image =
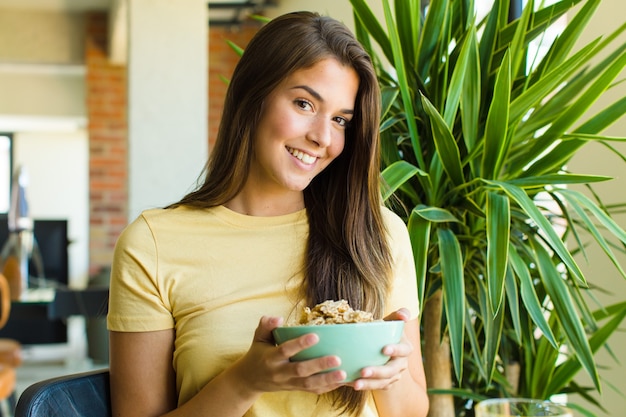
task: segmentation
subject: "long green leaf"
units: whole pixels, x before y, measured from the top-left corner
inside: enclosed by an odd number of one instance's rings
[[[447,8],[449,7],[448,0],[433,0],[429,2],[429,10],[427,14],[421,34],[419,47],[417,71],[421,74],[427,74],[433,57],[437,55],[435,52],[438,48],[438,38],[441,28],[442,22],[446,22]],[[439,64],[435,61],[435,65]],[[386,3],[388,0],[384,0]]]
[[[548,130],[541,136],[537,139],[535,143],[528,151],[531,156],[537,157],[545,150],[561,135],[577,120],[581,117],[606,89],[614,79],[623,69],[626,65],[626,53],[623,53],[620,57],[610,64],[610,65],[599,78],[588,87],[572,105],[556,117]]]
[[[469,307],[466,311],[465,321],[466,337],[470,344],[473,361],[483,379],[488,380],[489,379],[488,372],[485,366],[485,362],[482,358],[482,350],[479,343],[478,339],[478,335],[476,330],[473,325],[473,321],[476,313],[470,313]],[[467,357],[465,360],[467,361]]]
[[[379,22],[378,18],[373,13],[365,0],[349,0],[353,8],[353,10],[357,16],[380,47],[383,53],[390,62],[392,62],[392,55],[390,43],[385,31]]]
[[[517,21],[516,29],[512,40],[510,46],[505,55],[510,55],[508,64],[503,60],[501,68],[504,66],[508,66],[508,70],[513,78],[520,73],[524,74],[526,70],[525,66],[527,57],[527,50],[525,46],[525,40],[526,30],[534,10],[534,0],[527,0],[521,16]]]
[[[589,344],[593,353],[597,352],[608,340],[611,335],[618,331],[620,325],[626,316],[626,303],[620,303],[614,307],[618,307],[613,316],[608,322],[599,329],[593,333],[589,340]],[[556,392],[561,389],[574,378],[582,366],[576,357],[569,359],[561,364],[556,371],[548,387],[548,392]]]
[[[383,191],[383,201],[385,201],[401,186],[409,179],[415,175],[419,170],[418,168],[403,160],[400,160],[386,167],[381,173],[384,182],[387,186]]]
[[[500,188],[516,201],[532,221],[538,226],[550,247],[556,252],[563,262],[573,274],[575,278],[579,280],[583,286],[587,286],[584,276],[582,272],[569,251],[568,251],[560,237],[557,234],[552,225],[539,210],[534,203],[523,190],[513,185],[498,181],[484,181]]]
[[[449,328],[450,341],[450,345],[456,377],[458,381],[462,381],[464,346],[465,293],[465,288],[462,256],[460,247],[457,239],[453,232],[448,229],[439,228],[437,231],[441,261],[441,266],[443,285],[444,303],[444,307]]]
[[[566,195],[574,200],[591,212],[601,223],[605,227],[610,231],[610,233],[622,241],[622,243],[626,244],[626,231],[615,222],[607,213],[602,210],[592,201],[586,196],[580,192],[568,189],[562,189],[558,192],[563,195]]]
[[[510,316],[514,331],[514,337],[512,337],[518,345],[522,345],[522,324],[520,316],[520,295],[514,273],[512,268],[509,264],[506,271],[505,282],[505,292]]]
[[[396,100],[399,93],[398,89],[394,87],[381,87],[381,98],[382,106],[381,119],[385,120],[384,119],[390,111]]]
[[[509,116],[509,104],[511,84],[511,72],[510,56],[508,52],[504,56],[502,65],[497,75],[496,80],[494,94],[490,107],[487,118],[485,130],[485,141],[481,172],[483,178],[492,179],[498,177],[508,145],[508,135],[507,128]]]
[[[510,207],[508,198],[490,191],[487,195],[486,215],[487,247],[487,273],[488,291],[491,310],[496,314],[500,311],[503,295],[505,276],[508,260],[510,228]]]
[[[584,205],[588,208],[591,208],[596,216],[600,216],[615,232],[612,235],[626,239],[626,233],[609,217],[594,204],[585,197],[581,198],[581,194],[577,192],[572,192],[566,191],[559,193],[566,198],[569,203],[568,207],[574,210],[585,225],[587,230],[605,253],[623,277],[626,278],[626,272],[615,255],[604,237],[586,213],[580,201],[584,201],[591,205]],[[626,243],[625,239],[622,243]]]
[[[396,70],[398,79],[398,83],[406,116],[406,120],[411,140],[414,155],[420,169],[425,170],[425,166],[419,140],[420,136],[417,127],[415,119],[415,112],[413,106],[413,98],[405,69],[405,64],[398,32],[395,24],[393,18],[388,0],[383,0],[383,4],[385,19],[387,26],[392,53],[392,61]]]
[[[467,49],[467,72],[463,79],[460,107],[463,137],[466,146],[469,151],[473,151],[479,136],[479,117],[481,102],[481,75],[480,60],[478,42],[475,31],[473,31],[467,41],[467,45],[463,47]],[[469,161],[472,166],[472,171],[478,176],[476,163],[473,159]]]
[[[416,276],[418,291],[418,297],[420,309],[423,309],[425,296],[425,287],[427,279],[428,253],[430,245],[430,238],[431,222],[425,219],[413,210],[409,218],[407,226],[412,246],[416,272]]]
[[[561,0],[549,6],[544,7],[534,12],[530,23],[533,26],[527,31],[526,38],[526,42],[530,42],[543,34],[548,28],[551,25],[571,10],[575,5],[584,0]],[[517,28],[517,20],[511,24],[502,28],[500,35],[500,44],[510,44]],[[497,1],[493,3],[503,3],[503,1]],[[503,7],[503,9],[509,9]]]
[[[573,126],[581,117],[581,107],[589,106],[589,103],[580,102],[581,97],[587,93],[592,95],[585,98],[593,100],[593,94],[603,94],[605,89],[609,88],[612,78],[602,81],[602,77],[606,74],[607,68],[614,72],[614,65],[626,51],[626,43],[621,45],[611,52],[600,62],[594,65],[586,64],[578,69],[575,75],[564,81],[561,86],[546,98],[527,118],[519,131],[519,135],[532,135],[538,131],[543,132],[537,138],[544,138],[548,137],[559,138],[555,133],[563,131],[562,127],[554,129],[554,121],[561,119],[561,123],[568,121],[562,117],[573,108],[578,113],[570,113],[571,118],[569,126]],[[603,42],[598,42],[598,44],[585,59],[589,60],[602,51]],[[599,91],[589,91],[590,86],[601,81],[605,84]],[[551,130],[544,131],[546,126],[550,126]],[[600,88],[597,84],[592,88]]]
[[[421,31],[420,12],[420,0],[404,0],[394,2],[396,19],[402,48],[405,54],[405,64],[410,68],[414,68],[417,64],[417,58],[416,53],[418,49],[419,41],[419,36]]]
[[[549,175],[544,175],[529,177],[523,177],[507,181],[507,183],[523,188],[537,188],[535,187],[543,188],[550,185],[553,186],[559,186],[573,184],[585,184],[612,180],[613,178],[608,176],[590,175],[566,174],[547,174]]]
[[[471,30],[470,34],[466,38],[463,44],[459,58],[454,67],[446,99],[444,112],[443,113],[443,118],[448,126],[453,126],[456,116],[463,90],[462,89],[465,83],[464,79],[469,70],[470,57],[476,42],[476,35],[474,30]]]
[[[545,318],[544,311],[538,298],[535,289],[528,267],[512,245],[509,249],[509,259],[512,267],[520,282],[520,292],[524,306],[534,322],[541,331],[543,335],[555,349],[558,349],[558,345],[551,328]]]
[[[575,46],[586,25],[590,20],[594,12],[600,4],[600,0],[588,0],[573,17],[569,19],[568,23],[558,37],[554,41],[546,58],[543,63],[546,69],[549,69],[564,61]]]
[[[460,157],[460,152],[452,134],[442,117],[426,97],[422,95],[422,100],[423,106],[430,119],[430,123],[433,131],[433,137],[439,158],[445,171],[448,175],[454,184],[459,185],[463,184],[464,180]]]
[[[531,374],[528,379],[529,383],[530,398],[547,398],[546,386],[545,382],[551,379],[554,372],[556,363],[560,354],[559,349],[555,349],[545,338],[539,338],[536,342],[534,349],[534,356],[529,363],[532,366],[529,366]],[[550,325],[556,327],[558,322],[554,315],[550,315],[549,319]]]
[[[485,335],[485,346],[483,351],[482,360],[484,361],[487,378],[486,379],[487,383],[491,383],[496,364],[498,349],[501,342],[504,313],[505,308],[501,308],[497,311],[494,311],[491,306],[493,302],[483,284],[479,281],[476,286],[479,303],[484,325]]]
[[[479,47],[481,76],[481,84],[484,88],[481,91],[481,102],[484,103],[489,98],[490,90],[486,87],[490,84],[488,81],[491,75],[490,69],[492,68],[492,63],[494,59],[496,48],[496,39],[500,36],[499,29],[506,24],[508,17],[508,8],[503,6],[505,2],[499,1],[494,1],[491,11],[487,14],[487,21],[484,27]]]
[[[561,325],[573,352],[575,352],[581,364],[585,369],[591,378],[598,392],[602,392],[599,378],[591,349],[584,330],[580,321],[567,286],[547,252],[541,244],[537,243],[534,239],[529,239],[537,258],[538,262],[537,266],[544,285],[557,314]]]
[[[552,71],[545,74],[526,90],[512,100],[510,107],[510,119],[514,124],[518,121],[536,106],[539,106],[543,100],[560,85],[569,79],[573,74],[581,69],[584,63],[588,61],[592,55],[591,53],[599,41],[586,45],[578,52]]]
[[[419,205],[412,211],[424,219],[434,223],[453,222],[459,222],[460,220],[447,210],[440,208],[431,206]]]
[[[583,140],[571,139],[571,135],[563,135],[564,141],[559,143],[545,156],[539,160],[531,167],[532,171],[526,173],[529,175],[539,175],[545,172],[552,172],[555,170],[560,170],[583,145],[587,143],[586,139],[583,135]],[[575,130],[572,135],[583,134],[594,134],[601,131],[622,117],[626,112],[626,98],[625,96],[591,118],[581,126]]]
[[[244,51],[244,49],[235,43],[229,40],[226,40],[227,43],[232,50],[240,57],[243,55]]]

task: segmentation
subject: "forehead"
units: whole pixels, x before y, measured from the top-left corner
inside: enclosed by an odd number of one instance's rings
[[[309,67],[298,69],[286,77],[278,86],[276,90],[285,90],[296,89],[299,87],[305,86],[317,92],[323,100],[332,99],[340,99],[344,106],[349,105],[351,109],[354,105],[359,85],[359,78],[357,73],[351,66],[345,65],[332,58],[328,58],[319,61]]]

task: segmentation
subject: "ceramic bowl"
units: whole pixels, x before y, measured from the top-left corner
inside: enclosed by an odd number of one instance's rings
[[[346,372],[346,382],[354,381],[360,377],[360,370],[365,367],[383,365],[390,359],[381,351],[386,345],[398,343],[401,339],[404,326],[404,321],[374,321],[376,322],[302,326],[284,326],[274,329],[273,334],[276,342],[280,344],[288,340],[310,333],[318,334],[319,343],[300,352],[291,358],[295,361],[301,361],[331,355],[338,356],[341,360],[341,366],[329,370],[341,369]]]

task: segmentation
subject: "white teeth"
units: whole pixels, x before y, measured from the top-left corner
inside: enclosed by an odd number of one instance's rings
[[[289,152],[294,156],[306,164],[311,164],[316,161],[316,157],[306,154],[298,150],[292,148],[288,148]]]

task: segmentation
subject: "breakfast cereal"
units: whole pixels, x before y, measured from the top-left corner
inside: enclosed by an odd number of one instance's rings
[[[355,323],[370,322],[374,321],[372,313],[359,310],[355,310],[350,307],[347,301],[342,299],[338,301],[328,300],[316,305],[314,308],[305,307],[302,313],[299,321],[299,325],[315,325],[336,324]]]

